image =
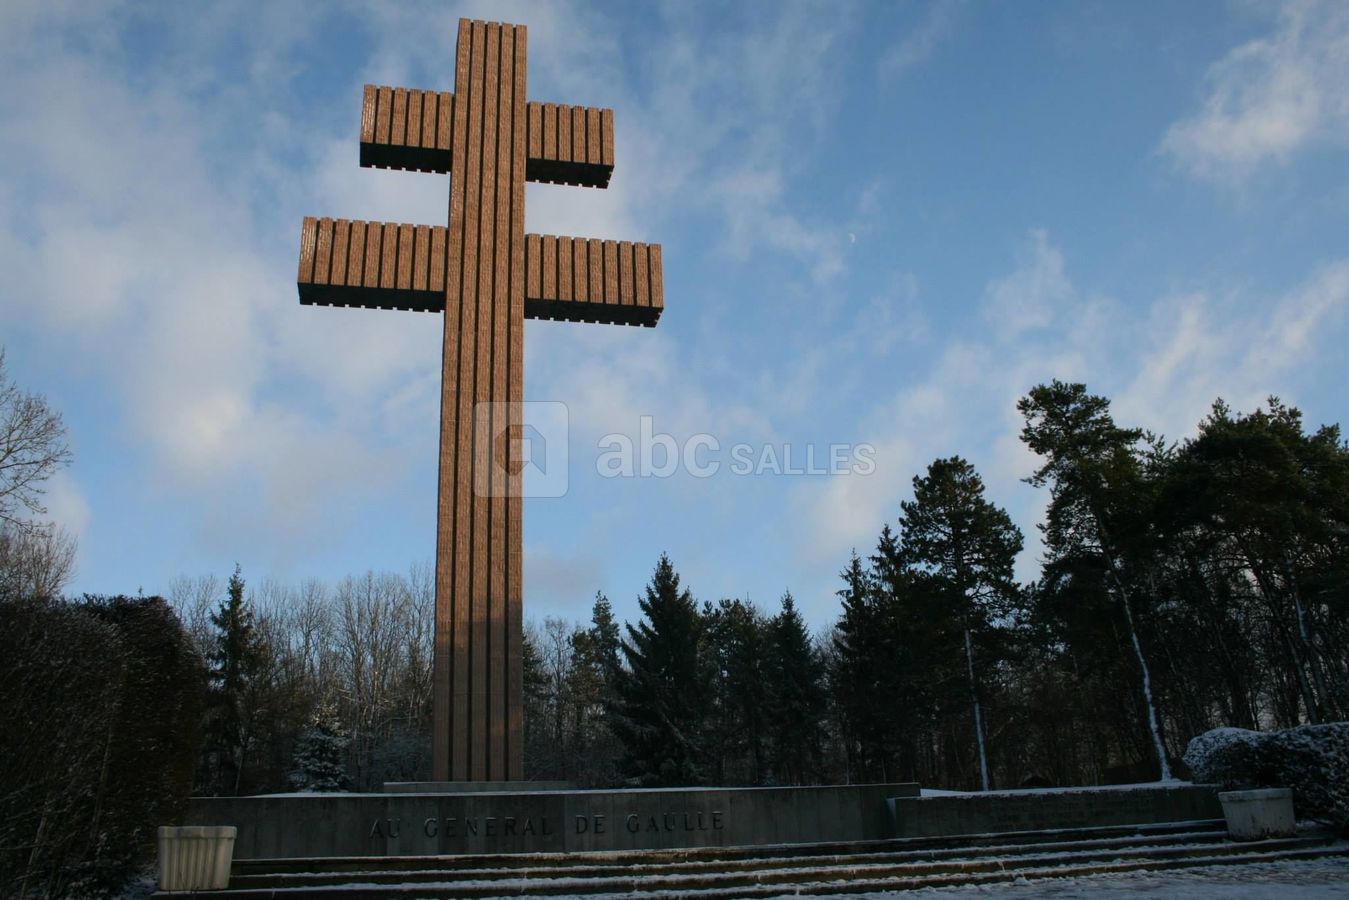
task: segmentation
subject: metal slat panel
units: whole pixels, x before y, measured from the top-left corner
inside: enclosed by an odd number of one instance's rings
[[[388,144],[406,146],[407,116],[407,105],[408,101],[407,90],[402,88],[395,88],[393,92],[392,117]]]
[[[588,242],[582,238],[572,239],[573,257],[573,271],[574,291],[573,298],[579,302],[588,302],[590,298],[589,293],[588,276],[589,272],[588,263]]]
[[[471,593],[473,606],[471,635],[472,676],[471,687],[471,729],[475,739],[470,758],[471,779],[488,780],[488,742],[490,738],[490,709],[487,683],[490,617],[489,497],[481,496],[479,480],[487,473],[491,462],[490,435],[484,427],[472,431],[474,487],[475,495],[472,514],[472,570],[474,575]],[[496,167],[496,135],[494,126],[497,118],[499,63],[499,27],[489,23],[482,27],[485,43],[481,85],[484,130],[482,135],[481,178],[483,193],[478,232],[479,245],[477,296],[477,350],[475,356],[475,410],[490,400],[490,369],[492,324],[492,290],[495,208],[488,193],[494,186]]]
[[[360,139],[361,143],[372,143],[375,138],[375,118],[377,102],[377,87],[366,84],[363,91],[362,116],[361,120]]]
[[[437,133],[438,93],[426,90],[423,94],[421,121],[421,129],[420,146],[428,149],[437,147]]]
[[[543,111],[542,104],[531,101],[528,105],[528,156],[532,158],[541,158],[543,154]]]
[[[614,117],[613,110],[605,108],[601,112],[601,164],[611,169],[614,165]]]
[[[317,219],[313,217],[304,217],[302,225],[297,283],[304,284],[312,283],[315,249],[317,237]]]
[[[539,235],[529,234],[526,238],[526,283],[525,287],[526,295],[532,297],[540,297],[542,290],[542,240]]]
[[[428,289],[430,227],[423,225],[415,226],[413,241],[412,289],[418,291],[424,291]]]
[[[583,163],[587,161],[586,136],[587,131],[586,118],[586,109],[582,107],[572,107],[572,135],[573,139],[572,146],[571,161]]]
[[[438,150],[451,151],[451,139],[454,117],[454,95],[449,92],[439,92],[437,96],[437,119],[436,146]]]
[[[384,223],[382,227],[381,246],[381,258],[379,262],[379,286],[384,289],[392,289],[396,287],[395,280],[397,257],[397,245],[398,225],[394,223]]]
[[[446,314],[444,324],[440,480],[437,540],[437,647],[435,665],[437,676],[433,699],[436,726],[433,741],[436,779],[467,779],[467,604],[455,600],[467,597],[467,572],[459,563],[459,547],[464,540],[462,516],[462,478],[459,469],[462,456],[458,442],[463,404],[464,343],[472,333],[463,288],[466,270],[466,173],[469,162],[468,129],[471,70],[471,27],[466,19],[459,22],[450,153],[457,166],[465,167],[451,178],[446,280]]]
[[[372,222],[366,224],[366,249],[362,285],[367,288],[379,288],[379,266],[381,254],[382,231],[382,223]]]
[[[407,111],[406,136],[403,143],[409,147],[420,147],[422,104],[422,92],[417,89],[412,89],[407,92]]]
[[[488,620],[488,659],[489,737],[487,777],[505,779],[507,708],[505,686],[506,628],[507,619],[506,560],[500,557],[506,548],[506,501],[508,465],[497,457],[497,435],[507,435],[507,359],[509,351],[511,248],[513,202],[514,108],[515,84],[514,26],[501,24],[495,136],[496,156],[494,266],[489,400],[493,403],[487,465],[491,490],[488,514],[489,609]]]
[[[652,243],[649,247],[650,270],[649,274],[651,289],[651,307],[658,311],[663,310],[663,274],[662,251],[661,245]]]
[[[380,144],[388,144],[390,140],[390,127],[393,90],[388,87],[380,86],[377,93],[376,125],[374,142]]]
[[[620,305],[627,307],[635,305],[633,265],[633,254],[632,243],[627,241],[619,241],[619,281]]]
[[[551,300],[558,298],[558,238],[551,235],[544,235],[541,239],[542,264],[541,279],[542,283],[539,297]]]
[[[571,107],[559,104],[557,108],[558,118],[557,127],[558,131],[557,142],[557,160],[569,163],[573,158],[571,154],[572,150],[572,124]]]
[[[335,219],[333,229],[333,244],[329,283],[336,286],[344,286],[346,282],[348,259],[348,245],[350,229],[350,221],[345,219]]]
[[[634,276],[636,304],[639,307],[650,307],[648,260],[648,245],[637,243],[634,247]]]
[[[431,229],[430,264],[428,279],[428,290],[443,295],[446,288],[446,270],[448,250],[446,244],[447,229],[438,226]]]
[[[524,183],[528,170],[526,96],[527,28],[520,26],[515,29],[513,160],[512,257],[512,277],[509,317],[508,382],[509,388],[510,432],[513,437],[521,434],[524,379],[524,289],[522,268],[525,264],[522,241],[525,218],[525,196]],[[506,596],[509,619],[507,623],[507,696],[508,718],[506,779],[523,779],[523,662],[522,639],[523,608],[522,511],[522,472],[512,467],[508,477]]]
[[[593,165],[600,165],[602,153],[601,146],[600,109],[588,108],[584,111],[586,119],[586,163]]]
[[[312,283],[320,285],[328,284],[331,265],[332,233],[333,220],[325,217],[318,220],[317,237],[313,275]]]
[[[558,121],[556,104],[546,102],[543,106],[543,127],[542,150],[540,157],[546,159],[557,159]]]
[[[558,237],[558,275],[557,300],[571,302],[574,298],[573,255],[572,237]]]
[[[588,284],[587,299],[593,303],[601,303],[605,302],[604,289],[603,256],[603,246],[600,240],[592,238],[586,241],[589,267],[587,283]]]
[[[401,291],[408,291],[412,289],[413,242],[414,226],[407,224],[397,226],[397,254],[395,283],[394,287]]]
[[[604,243],[604,264],[605,280],[604,301],[608,304],[619,304],[618,242],[607,240]]]
[[[345,284],[351,287],[360,287],[363,282],[363,274],[366,250],[366,223],[362,221],[353,221],[350,228],[349,251]]]

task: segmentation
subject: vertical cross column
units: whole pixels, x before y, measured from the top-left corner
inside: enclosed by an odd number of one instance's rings
[[[444,311],[437,532],[433,716],[433,778],[438,781],[497,781],[523,778],[522,567],[522,462],[512,457],[520,436],[523,393],[523,321],[526,317],[655,326],[664,308],[660,245],[524,234],[524,186],[526,179],[605,188],[613,169],[613,116],[610,110],[526,101],[526,29],[521,25],[459,21],[454,93],[365,86],[361,122],[361,165],[451,174],[448,228],[307,217],[302,227],[297,283],[302,304]]]
[[[524,248],[524,193],[526,158],[526,28],[461,20],[457,45],[443,351],[440,481],[437,537],[433,771],[434,780],[517,780],[523,778],[521,641],[522,581],[520,472],[497,454],[494,441],[503,430],[516,435],[523,390]]]

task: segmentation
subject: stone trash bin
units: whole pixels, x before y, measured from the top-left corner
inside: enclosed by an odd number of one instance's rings
[[[1291,789],[1283,788],[1220,792],[1218,796],[1222,806],[1230,837],[1238,841],[1249,841],[1294,835],[1296,830]]]
[[[228,887],[234,843],[237,835],[236,826],[190,826],[170,827],[160,826],[158,830],[159,888],[163,891],[185,891],[223,889]]]

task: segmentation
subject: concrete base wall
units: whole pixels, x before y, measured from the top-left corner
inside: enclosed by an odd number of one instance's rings
[[[962,834],[1158,823],[1222,818],[1223,814],[1215,786],[1182,784],[1157,784],[1041,791],[1010,791],[895,798],[891,803],[895,824],[895,837],[935,837]]]
[[[649,789],[606,791],[544,791],[351,794],[295,794],[232,798],[194,798],[189,805],[184,824],[236,826],[235,859],[303,857],[419,855],[647,849],[886,839],[893,835],[889,799],[917,797],[917,784],[884,784],[840,786],[719,789]]]

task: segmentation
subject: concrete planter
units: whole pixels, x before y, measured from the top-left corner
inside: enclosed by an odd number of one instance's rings
[[[183,826],[179,827],[158,827],[159,887],[162,891],[218,890],[228,887],[234,844],[238,829],[233,826]]]
[[[1278,837],[1292,836],[1296,830],[1291,789],[1282,788],[1222,792],[1218,795],[1222,806],[1230,837],[1238,841],[1250,841]]]

